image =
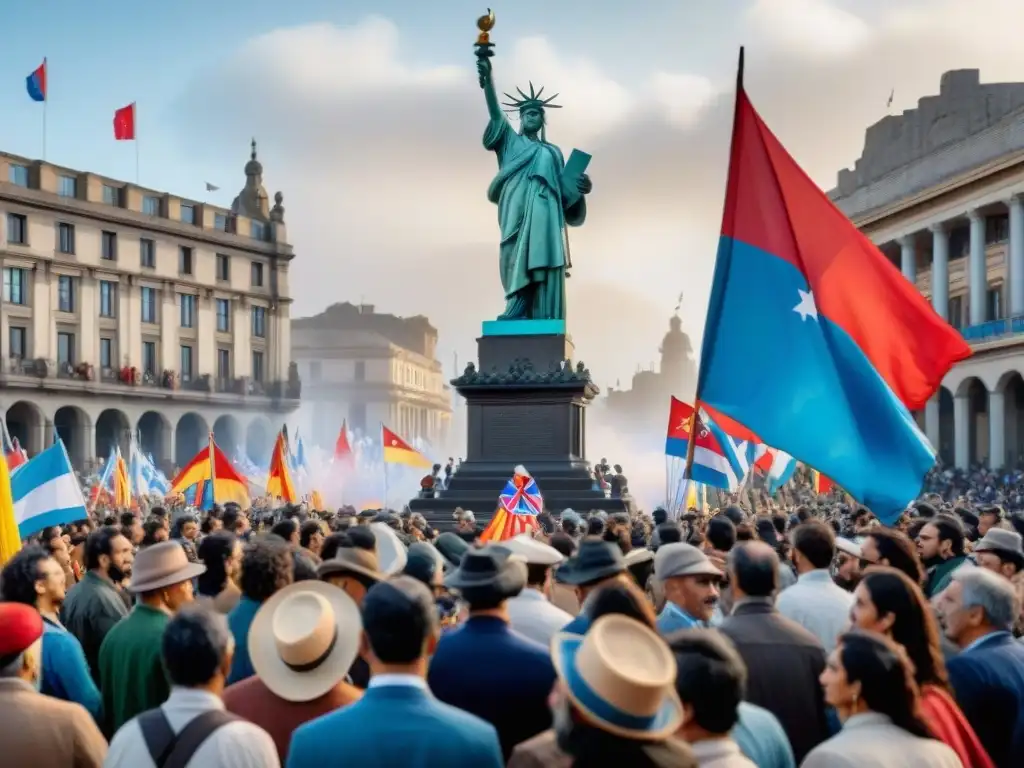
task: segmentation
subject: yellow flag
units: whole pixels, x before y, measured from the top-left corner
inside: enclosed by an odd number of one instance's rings
[[[21,539],[15,516],[11,487],[9,470],[5,458],[0,455],[0,567],[10,560],[21,548]]]

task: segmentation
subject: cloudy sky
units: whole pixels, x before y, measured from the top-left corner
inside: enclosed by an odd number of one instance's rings
[[[8,33],[0,50],[0,70],[9,85],[0,87],[0,149],[31,156],[41,153],[41,108],[26,98],[22,79],[47,55],[51,67],[47,160],[131,180],[135,172],[133,147],[111,141],[112,110],[137,100],[142,183],[226,206],[240,187],[250,136],[258,137],[269,192],[283,191],[290,236],[299,257],[292,263],[296,315],[311,314],[336,301],[365,301],[391,313],[428,315],[440,329],[446,368],[454,352],[469,360],[481,320],[495,316],[502,307],[496,264],[496,212],[484,196],[496,163],[480,144],[487,113],[476,80],[472,43],[485,2],[400,0],[238,0],[143,3],[118,0],[52,0],[46,3],[18,3],[0,13]],[[827,189],[861,152],[865,127],[886,115],[886,98],[894,88],[894,113],[937,91],[943,70],[979,67],[986,82],[1024,80],[1024,51],[1018,43],[1024,17],[1021,0],[646,0],[490,0],[496,11],[494,78],[503,91],[531,81],[561,95],[547,135],[567,152],[575,146],[593,154],[588,222],[572,232],[573,276],[570,281],[569,322],[579,353],[603,384],[612,384],[652,361],[680,291],[685,325],[699,346],[720,216],[737,46],[747,45],[747,89],[763,116],[802,165]],[[206,180],[223,187],[217,194],[202,192]]]

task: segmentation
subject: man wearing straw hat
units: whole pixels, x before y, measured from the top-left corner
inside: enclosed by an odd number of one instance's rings
[[[286,761],[289,742],[293,731],[304,723],[357,701],[363,692],[344,680],[358,653],[362,624],[358,606],[344,591],[326,582],[306,580],[285,587],[263,603],[256,615],[248,638],[249,652],[256,675],[229,687],[223,695],[226,709],[265,729],[274,740],[282,764]]]
[[[338,548],[334,557],[324,561],[318,566],[317,573],[319,579],[341,590],[353,600],[357,608],[361,608],[365,596],[370,588],[386,578],[386,574],[381,572],[377,555],[373,552],[358,547]],[[359,688],[365,689],[370,679],[370,671],[367,662],[360,656],[356,656],[349,672],[350,681]]]
[[[515,747],[507,768],[533,768],[563,764],[570,758],[583,765],[626,765],[643,763],[670,768],[695,768],[698,764],[687,745],[672,738],[684,721],[684,710],[675,689],[676,662],[666,642],[652,630],[632,618],[619,614],[610,614],[595,620],[584,636],[562,632],[552,640],[551,652],[557,676],[552,705],[554,717],[553,728]]]

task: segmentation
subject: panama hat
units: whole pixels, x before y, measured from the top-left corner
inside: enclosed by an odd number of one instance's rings
[[[683,722],[683,708],[675,690],[676,664],[674,657],[665,641],[652,630],[634,619],[620,614],[609,614],[597,619],[583,636],[561,632],[552,639],[551,649],[554,667],[574,706],[602,730],[628,739],[658,741],[672,735]]]
[[[307,702],[324,695],[345,678],[357,655],[362,628],[360,613],[354,601],[342,590],[326,582],[305,580],[279,590],[261,605],[254,618],[248,637],[248,649],[254,670],[270,691],[281,699],[293,702]]]
[[[190,563],[182,545],[177,541],[164,541],[141,549],[134,559],[131,581],[127,589],[134,593],[145,593],[183,583],[205,573],[207,567],[201,563]]]
[[[407,559],[406,547],[396,533],[394,529],[387,524],[378,522],[374,522],[369,526],[377,538],[377,552],[381,571],[390,576],[400,573],[404,569]]]

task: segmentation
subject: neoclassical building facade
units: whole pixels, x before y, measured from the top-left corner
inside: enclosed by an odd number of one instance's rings
[[[300,419],[302,433],[322,448],[332,449],[342,423],[359,436],[378,437],[382,423],[408,440],[421,440],[439,449],[446,445],[451,431],[452,393],[436,355],[438,333],[425,316],[403,317],[377,312],[373,305],[342,302],[331,306],[315,316],[294,319],[291,327],[293,357],[304,384],[303,410]]]
[[[299,379],[290,361],[290,297],[288,269],[294,254],[287,240],[282,194],[270,205],[253,141],[243,188],[228,209],[41,161],[0,153],[0,257],[4,282],[0,312],[0,405],[8,430],[32,456],[61,437],[77,467],[90,468],[116,444],[126,449],[130,433],[137,432],[142,447],[168,470],[189,460],[212,432],[228,454],[245,445],[254,459],[265,455],[284,417],[298,407]]]
[[[867,130],[864,152],[853,169],[843,170],[829,196],[931,302],[935,310],[961,332],[973,348],[974,356],[952,368],[918,420],[945,464],[965,468],[979,463],[995,468],[1018,466],[1024,459],[1024,175],[1024,83],[982,84],[978,70],[957,70],[943,74],[938,95],[921,98],[917,108],[885,118]]]

